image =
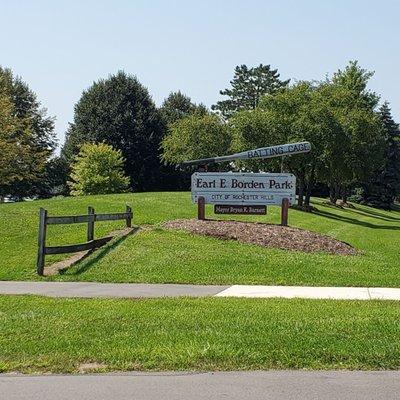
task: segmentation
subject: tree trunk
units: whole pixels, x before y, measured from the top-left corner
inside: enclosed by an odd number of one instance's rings
[[[348,192],[347,188],[343,188],[342,191],[342,200],[344,204],[347,204]]]
[[[311,197],[312,189],[311,185],[308,185],[307,188],[306,192],[305,197],[304,205],[307,207],[311,206],[310,205],[310,201]]]
[[[330,188],[330,201],[332,204],[336,204],[337,201],[339,196],[338,193],[338,185],[335,183],[331,183]]]
[[[305,204],[305,206],[310,207],[310,201],[312,192],[315,182],[315,168],[312,168],[310,174],[307,185],[306,185]]]
[[[301,207],[303,206],[304,192],[304,183],[302,179],[300,180],[299,181],[298,199],[298,206]]]

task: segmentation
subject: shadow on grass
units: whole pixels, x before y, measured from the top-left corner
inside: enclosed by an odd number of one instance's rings
[[[396,204],[392,204],[392,210],[373,209],[369,206],[366,210],[363,205],[351,203],[355,208],[349,207],[342,207],[333,205],[326,202],[318,204],[321,206],[346,212],[352,212],[368,217],[382,220],[390,222],[400,222],[400,217],[396,217],[387,215],[387,213],[391,211],[398,212],[400,211],[400,207]],[[386,214],[382,215],[383,212],[386,212]]]
[[[80,275],[88,270],[95,264],[106,256],[129,237],[135,234],[140,230],[137,228],[132,230],[130,234],[115,238],[111,242],[100,248],[91,253],[86,257],[72,267],[60,271],[60,275]]]
[[[400,230],[400,226],[384,225],[378,225],[347,216],[340,215],[332,213],[329,212],[324,210],[319,209],[316,211],[314,211],[314,214],[317,215],[327,218],[348,223],[374,229],[387,230]],[[345,211],[354,211],[348,209]]]
[[[377,211],[362,209],[360,209],[356,208],[356,209],[352,211],[355,211],[361,214],[375,218],[389,221],[400,222],[400,218],[395,217],[393,216],[383,215]],[[394,209],[390,211],[399,211],[395,209]]]

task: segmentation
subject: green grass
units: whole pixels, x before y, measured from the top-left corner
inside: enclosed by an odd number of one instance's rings
[[[336,256],[319,253],[310,254],[262,248],[257,246],[164,230],[159,226],[162,221],[179,218],[193,218],[196,214],[196,208],[191,204],[189,193],[140,193],[76,198],[59,198],[50,200],[0,205],[0,280],[25,280],[42,279],[35,275],[36,241],[39,206],[45,207],[51,215],[84,214],[88,205],[94,206],[97,212],[123,211],[126,201],[133,206],[135,224],[148,226],[145,230],[120,242],[107,246],[61,276],[47,279],[82,281],[137,282],[164,282],[210,284],[251,284],[381,286],[400,287],[400,270],[398,264],[400,252],[400,210],[388,212],[357,205],[357,209],[339,209],[328,206],[316,198],[314,204],[319,210],[314,215],[290,209],[289,225],[326,234],[351,244],[362,253],[357,256]],[[77,243],[85,240],[85,225],[49,226],[48,243]],[[267,216],[239,216],[234,219],[278,223],[280,208],[270,206]],[[96,223],[96,237],[101,236],[122,223]],[[64,256],[47,257],[48,264]],[[212,215],[210,207],[207,214]]]
[[[287,368],[295,369],[400,369],[400,309],[398,303],[373,301],[367,302],[306,300],[250,299],[223,299],[219,298],[134,300],[54,299],[31,296],[0,296],[0,371],[43,372],[75,372],[81,363],[100,363],[103,370],[223,370]]]

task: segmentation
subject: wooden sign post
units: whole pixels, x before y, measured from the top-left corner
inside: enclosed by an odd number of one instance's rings
[[[198,199],[197,203],[198,205],[198,219],[201,220],[205,220],[205,198],[202,196],[201,195]]]
[[[289,200],[288,198],[284,198],[283,200],[282,198],[281,213],[281,226],[288,226],[288,216],[289,204]]]

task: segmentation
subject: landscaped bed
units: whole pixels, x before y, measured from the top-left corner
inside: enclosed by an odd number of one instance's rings
[[[260,245],[266,247],[307,252],[326,252],[331,254],[348,255],[354,255],[358,253],[353,247],[346,243],[337,240],[331,237],[306,230],[270,224],[233,221],[203,220],[188,219],[180,219],[169,221],[163,224],[164,228],[183,230],[192,233],[215,237],[222,239],[232,240],[236,240],[240,242]]]

